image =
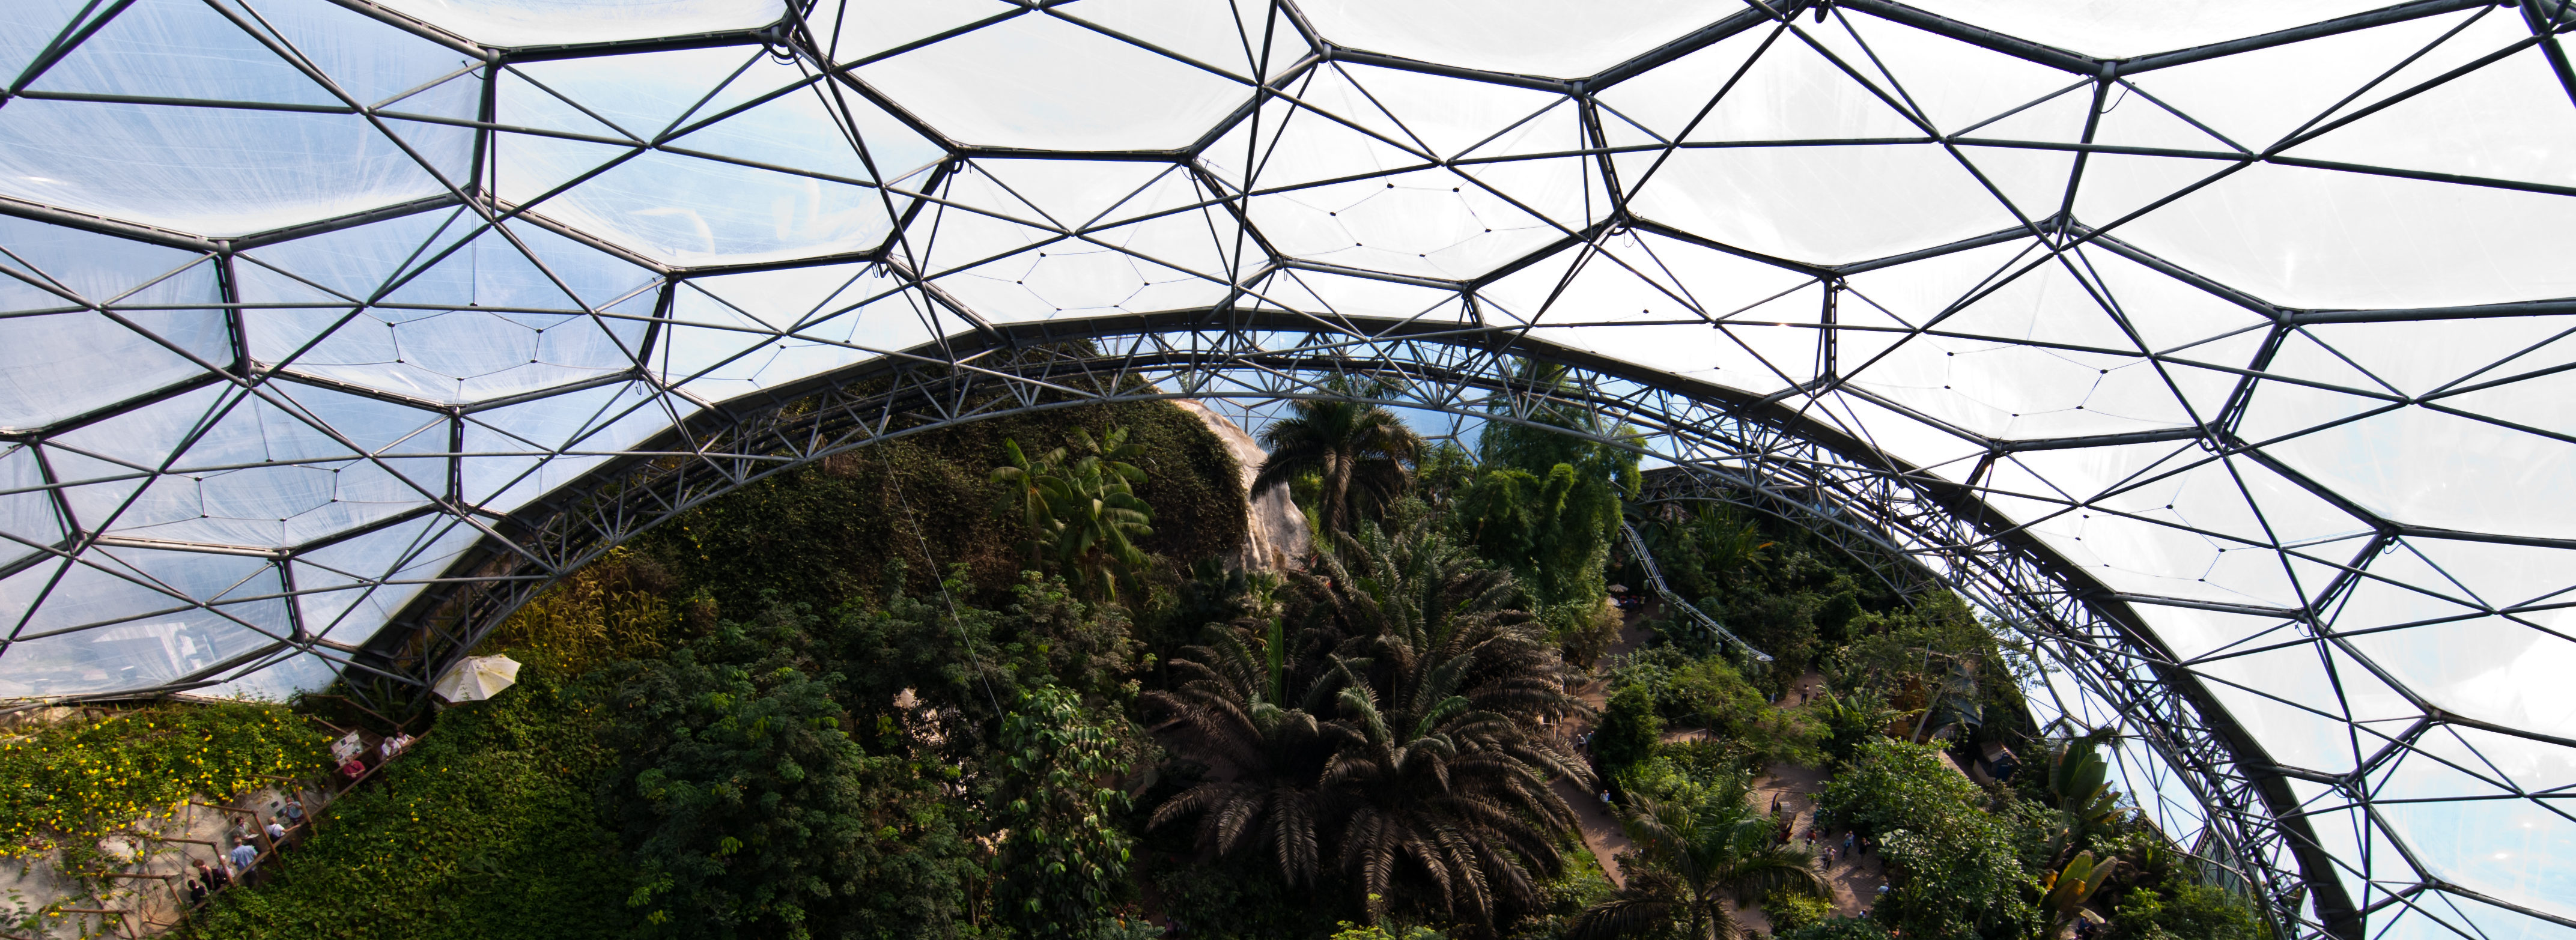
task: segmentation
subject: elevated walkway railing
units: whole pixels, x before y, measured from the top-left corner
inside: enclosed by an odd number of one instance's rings
[[[1768,663],[1774,661],[1772,656],[1757,649],[1728,630],[1717,620],[1703,612],[1669,589],[1657,563],[1633,524],[1624,519],[1621,523],[1622,535],[1631,553],[1644,571],[1651,588],[1668,609],[1679,611],[1686,619],[1707,631],[1721,644],[1731,643],[1740,648],[1755,662]]]

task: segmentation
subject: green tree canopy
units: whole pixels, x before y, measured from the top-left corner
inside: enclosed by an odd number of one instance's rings
[[[1117,779],[1129,769],[1121,719],[1085,710],[1078,695],[1061,687],[1047,686],[1022,693],[1001,734],[1002,792],[995,798],[997,831],[1009,833],[994,866],[1003,881],[1003,906],[1008,917],[1033,936],[1088,937],[1111,931],[1111,911],[1128,889],[1126,878],[1133,840],[1120,826],[1117,816],[1127,808],[1127,795],[1102,783]]]
[[[1115,600],[1120,579],[1131,579],[1147,558],[1134,540],[1151,536],[1152,508],[1134,493],[1134,486],[1145,481],[1146,473],[1129,462],[1144,453],[1142,445],[1130,442],[1128,429],[1118,426],[1096,440],[1087,429],[1074,428],[1067,445],[1030,458],[1012,438],[1003,440],[1005,463],[992,469],[991,481],[1006,488],[1002,508],[1004,514],[1019,521],[1028,534],[1023,547],[1032,561],[1052,565],[1078,587],[1096,596]]]
[[[1854,826],[1879,838],[1890,865],[1903,871],[1905,877],[1873,910],[1878,919],[1900,928],[1909,939],[1958,940],[2015,934],[2042,922],[2029,897],[2038,887],[2019,859],[2016,828],[2006,819],[1985,811],[1986,793],[1945,761],[1939,747],[1880,737],[1858,745],[1848,768],[1827,785],[1820,803],[1832,823]]]
[[[869,756],[846,732],[843,707],[832,698],[840,675],[811,675],[791,664],[794,624],[774,621],[749,627],[732,623],[662,660],[623,662],[613,672],[611,743],[625,762],[602,795],[604,808],[616,816],[643,878],[628,904],[648,911],[648,920],[682,936],[842,936],[856,933],[937,934],[959,906],[971,863],[948,804],[936,799],[938,781],[921,778],[919,765],[899,756]]]
[[[1478,439],[1479,472],[1458,488],[1453,498],[1459,525],[1480,556],[1510,567],[1552,621],[1564,618],[1554,609],[1569,605],[1595,606],[1606,594],[1605,570],[1624,500],[1639,487],[1638,456],[1593,438],[1618,438],[1627,432],[1607,424],[1597,415],[1567,404],[1544,404],[1522,417],[1534,424],[1489,419]],[[1564,385],[1564,368],[1529,362],[1523,364],[1523,378],[1544,391]]]

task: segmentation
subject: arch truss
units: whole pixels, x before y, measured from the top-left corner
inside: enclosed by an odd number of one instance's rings
[[[1667,499],[1729,499],[1813,528],[1906,588],[1939,583],[1969,595],[2057,664],[2033,698],[2075,721],[2128,728],[2122,768],[2140,805],[2258,891],[2289,936],[2527,940],[2576,928],[2576,500],[2576,90],[2570,0],[2341,0],[2176,4],[1638,0],[1614,16],[1550,0],[1402,4],[1291,0],[690,0],[516,4],[427,0],[11,0],[0,23],[0,697],[40,701],[155,694],[282,695],[342,681],[391,709],[535,592],[633,533],[748,482],[851,447],[1012,411],[1158,396],[1230,402],[1250,415],[1365,374],[1390,404],[1493,422],[1571,404],[1639,429]],[[1567,385],[1516,385],[1522,358],[1566,366]]]

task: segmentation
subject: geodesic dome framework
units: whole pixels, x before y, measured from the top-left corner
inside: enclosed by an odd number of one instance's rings
[[[1635,445],[1680,468],[1694,495],[1747,502],[1958,588],[2010,620],[2061,665],[2038,700],[2078,722],[2123,724],[2128,788],[2179,839],[2244,875],[2302,935],[2540,937],[2576,932],[2576,696],[2557,686],[2576,667],[2567,332],[2576,324],[2576,83],[2562,47],[2569,3],[1803,2],[796,2],[770,0],[32,0],[0,6],[0,306],[0,697],[417,686],[546,581],[671,512],[823,453],[1009,409],[1157,395],[1262,403],[1348,391],[1324,376],[1372,375],[1390,403],[1506,421],[1570,403],[1643,430]],[[1527,358],[1569,367],[1564,384],[1515,383]]]

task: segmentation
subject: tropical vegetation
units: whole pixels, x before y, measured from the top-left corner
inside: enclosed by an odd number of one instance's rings
[[[1813,854],[1775,839],[1776,821],[1752,808],[1743,780],[1737,777],[1691,799],[1666,802],[1642,794],[1631,796],[1626,826],[1646,863],[1614,897],[1593,907],[1574,923],[1571,935],[1580,940],[1646,935],[1676,925],[1689,940],[1736,937],[1744,930],[1735,913],[1754,899],[1774,894],[1813,899],[1831,897]]]
[[[1293,635],[1274,617],[1258,634],[1241,626],[1211,625],[1211,645],[1188,648],[1173,662],[1181,687],[1146,697],[1169,716],[1160,728],[1184,748],[1225,763],[1226,775],[1184,789],[1153,814],[1154,826],[1196,817],[1201,844],[1220,855],[1257,852],[1276,860],[1281,877],[1292,884],[1316,881],[1328,864],[1351,882],[1373,919],[1406,898],[1443,918],[1484,924],[1537,906],[1540,883],[1564,867],[1556,838],[1574,826],[1573,810],[1549,785],[1558,776],[1589,782],[1590,772],[1543,723],[1579,714],[1583,706],[1563,691],[1563,665],[1527,613],[1510,607],[1517,589],[1511,576],[1452,544],[1418,511],[1399,511],[1392,534],[1369,522],[1288,584],[1305,616]]]
[[[1330,397],[1293,401],[1290,415],[1272,422],[1260,435],[1268,454],[1250,488],[1253,493],[1301,482],[1310,490],[1311,511],[1319,531],[1350,532],[1362,521],[1376,518],[1410,487],[1410,469],[1420,456],[1422,440],[1388,410],[1361,402]],[[1347,392],[1353,385],[1343,382],[1333,388]]]
[[[2038,673],[2009,626],[1789,526],[1710,504],[1647,503],[1627,431],[1586,411],[1561,371],[1530,362],[1472,441],[1424,441],[1364,383],[1329,384],[1263,428],[1269,458],[1247,469],[1198,417],[1159,402],[1069,407],[914,435],[759,480],[617,548],[520,609],[481,648],[527,664],[510,692],[439,713],[416,749],[322,813],[324,823],[265,886],[221,895],[196,926],[203,937],[1002,937],[1461,940],[1731,936],[1764,919],[1779,940],[2036,940],[2094,920],[2116,940],[2263,937],[2236,884],[2147,825],[2112,775],[2115,733],[2035,722],[2021,691]],[[44,726],[1,741],[0,832],[24,853],[103,834],[168,802],[318,770],[328,737],[311,718],[381,722],[318,696],[287,706],[164,705]],[[1829,891],[1826,867],[1761,790],[1789,768],[1824,778],[1815,825],[1866,836],[1891,885],[1883,898]],[[1284,484],[1315,526],[1306,556],[1280,572],[1233,569],[1248,528],[1246,470],[1255,489]],[[1612,585],[1642,588],[1645,573],[1621,546],[1621,525],[1636,527],[1672,589],[1742,640],[1723,643],[1696,618],[1614,608]],[[1981,782],[1962,769],[2004,747],[2022,763],[2006,780]],[[1604,826],[1625,828],[1631,851],[1612,859],[1597,840]]]

